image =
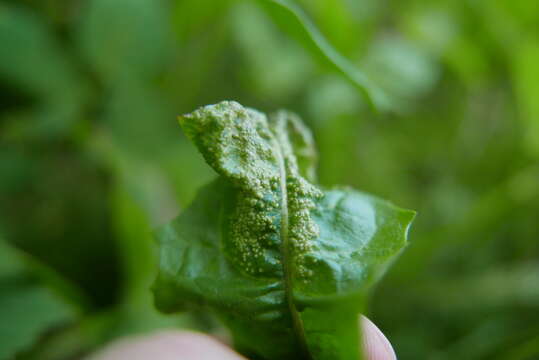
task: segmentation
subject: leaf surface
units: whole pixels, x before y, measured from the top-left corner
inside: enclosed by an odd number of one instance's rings
[[[53,28],[25,7],[1,3],[0,12],[0,77],[8,91],[23,95],[28,100],[28,106],[16,108],[1,114],[7,125],[2,124],[2,135],[8,137],[11,133],[27,135],[31,137],[64,135],[73,129],[81,115],[88,95],[87,84],[74,65],[74,60],[55,38]]]
[[[275,21],[279,22],[284,27],[295,35],[307,48],[311,52],[331,66],[333,69],[342,74],[361,92],[372,109],[379,111],[384,111],[391,110],[393,106],[391,99],[378,84],[371,79],[368,74],[360,70],[349,60],[338,52],[320,31],[301,7],[292,0],[261,0],[261,4],[266,8]]]
[[[73,307],[51,290],[49,286],[45,286],[44,278],[51,282],[57,282],[50,279],[51,275],[44,269],[38,269],[35,264],[29,263],[14,250],[8,246],[0,238],[0,356],[0,360],[11,359],[18,353],[28,349],[47,331],[64,324],[73,319],[75,313]],[[37,271],[45,271],[45,274],[33,274]]]
[[[157,236],[160,246],[160,267],[154,290],[157,307],[164,311],[171,312],[202,306],[212,308],[231,329],[237,349],[252,359],[359,359],[357,319],[366,290],[384,271],[388,263],[406,243],[406,234],[414,212],[400,209],[387,202],[349,188],[340,188],[323,191],[312,183],[316,158],[312,137],[297,116],[282,111],[269,116],[232,102],[223,102],[216,105],[207,106],[179,119],[187,135],[196,145],[210,166],[220,175],[218,179],[203,188],[191,206],[175,220],[158,231]]]
[[[84,16],[80,23],[79,34],[82,53],[103,82],[108,86],[117,86],[117,84],[135,80],[139,81],[151,79],[162,70],[168,56],[170,36],[166,23],[169,19],[169,10],[164,1],[140,0],[119,0],[115,1],[99,0],[92,0],[84,3]]]

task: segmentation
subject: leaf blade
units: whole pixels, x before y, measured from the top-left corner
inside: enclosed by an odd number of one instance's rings
[[[360,92],[364,96],[367,103],[371,109],[382,112],[390,110],[392,107],[390,99],[383,89],[371,80],[368,75],[360,70],[351,62],[337,51],[319,30],[302,8],[292,1],[286,0],[261,0],[266,6],[279,7],[289,13],[303,29],[308,40],[311,44],[310,49],[326,60],[335,70],[345,76]]]
[[[0,237],[0,262],[4,265],[0,266],[0,319],[0,359],[10,359],[20,352],[31,348],[45,332],[67,323],[75,317],[75,308],[58,295],[57,292],[64,289],[52,289],[43,277],[50,278],[51,274],[41,274],[35,272],[44,270],[29,262],[23,256],[3,242]]]
[[[372,196],[344,188],[323,191],[311,184],[302,176],[310,166],[314,166],[313,145],[298,118],[282,113],[270,117],[234,102],[227,101],[207,106],[180,117],[180,123],[188,136],[197,146],[210,166],[220,175],[218,179],[203,189],[189,208],[175,220],[156,234],[161,247],[160,272],[154,287],[157,308],[169,312],[200,306],[212,308],[231,329],[238,349],[245,355],[263,359],[279,359],[354,360],[358,355],[357,318],[366,289],[386,270],[388,264],[405,245],[408,228],[414,214]],[[307,150],[306,163],[300,166],[297,158]],[[279,346],[271,346],[279,338]]]

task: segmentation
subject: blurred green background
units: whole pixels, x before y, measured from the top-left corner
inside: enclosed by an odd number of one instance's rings
[[[401,360],[414,359],[539,359],[539,0],[399,0],[295,0],[329,42],[386,93],[391,106],[378,112],[369,107],[361,91],[324,56],[307,35],[304,27],[291,13],[268,0],[0,0],[0,358],[54,360],[75,359],[119,336],[178,326],[206,330],[215,329],[214,321],[202,313],[164,317],[154,312],[149,288],[156,268],[150,229],[170,219],[190,203],[197,188],[215,176],[177,126],[176,115],[229,98],[266,112],[285,107],[300,114],[312,128],[320,151],[319,177],[322,185],[345,184],[376,194],[418,211],[409,246],[372,295],[368,314],[390,338]]]

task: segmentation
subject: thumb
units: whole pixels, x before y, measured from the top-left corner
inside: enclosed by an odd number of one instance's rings
[[[198,360],[246,360],[216,340],[208,336],[199,333],[176,331],[166,331],[149,336],[131,337],[121,340],[116,341],[86,360]]]
[[[362,346],[365,357],[366,360],[395,360],[397,359],[394,351],[390,343],[383,333],[379,330],[377,326],[364,316],[361,316],[360,320],[362,332]]]

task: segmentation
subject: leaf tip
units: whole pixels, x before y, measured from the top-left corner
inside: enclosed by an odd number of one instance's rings
[[[403,228],[404,232],[404,240],[407,244],[409,240],[408,241],[409,236],[408,235],[412,224],[415,219],[417,212],[413,210],[406,209],[402,209],[399,219]]]

